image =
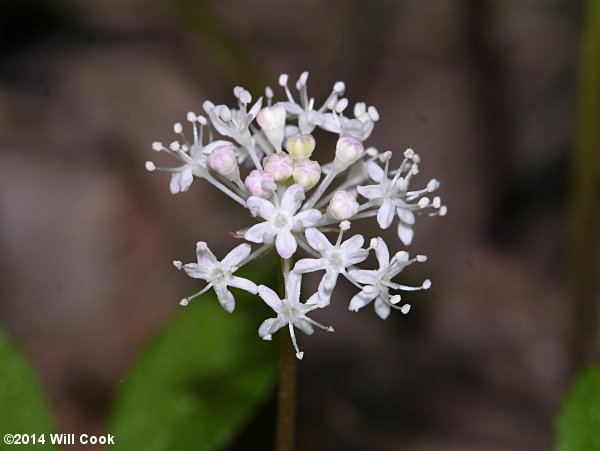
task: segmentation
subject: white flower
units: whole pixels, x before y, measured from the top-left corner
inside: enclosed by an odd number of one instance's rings
[[[367,249],[363,249],[364,239],[362,235],[358,234],[343,242],[342,241],[343,233],[349,226],[348,222],[344,221],[340,227],[340,232],[336,244],[332,245],[323,233],[314,228],[310,228],[305,231],[305,235],[309,245],[322,256],[319,258],[308,258],[299,260],[294,267],[294,272],[301,273],[307,273],[322,270],[326,271],[318,287],[319,305],[321,307],[328,305],[339,274],[341,274],[348,278],[347,268],[363,261],[367,258],[369,253]]]
[[[228,286],[239,288],[249,292],[253,294],[257,294],[257,286],[251,281],[247,279],[238,277],[233,275],[242,261],[250,254],[251,246],[246,243],[241,244],[232,250],[219,262],[215,256],[210,250],[205,242],[198,242],[196,247],[197,259],[197,263],[191,263],[183,265],[178,261],[173,262],[176,268],[183,269],[191,277],[204,280],[209,284],[206,287],[197,293],[187,298],[182,299],[180,304],[185,306],[191,300],[204,293],[211,288],[213,288],[221,305],[226,311],[231,313],[235,307],[235,300],[232,293],[228,290]]]
[[[275,240],[276,249],[280,256],[286,259],[291,257],[296,252],[297,246],[296,239],[291,232],[299,232],[316,224],[321,217],[321,213],[315,209],[310,209],[297,213],[300,206],[305,197],[303,187],[297,183],[287,189],[283,195],[280,205],[276,206],[268,200],[254,196],[248,197],[247,206],[253,216],[259,216],[266,220],[253,226],[243,234],[246,240],[256,243],[269,243]]]
[[[366,108],[365,103],[356,103],[354,110],[355,118],[350,118],[346,117],[342,114],[348,104],[348,100],[344,98],[339,100],[335,106],[331,108],[331,112],[322,114],[322,122],[319,126],[325,130],[342,135],[343,134],[349,134],[364,142],[371,134],[375,124],[379,119],[379,115],[376,109],[373,107]]]
[[[247,111],[248,104],[251,102],[251,97],[247,90],[240,90],[233,90],[239,100],[239,109],[231,109],[224,105],[218,105],[216,106],[209,101],[204,102],[203,107],[210,119],[212,124],[219,133],[224,136],[230,137],[248,149],[251,145],[252,140],[249,128],[250,125],[257,115],[261,108],[262,102],[262,97]]]
[[[439,197],[434,198],[433,203],[426,197],[421,197],[422,194],[436,190],[440,184],[435,180],[431,180],[425,189],[413,191],[408,191],[408,187],[412,177],[418,173],[418,167],[414,152],[408,151],[404,153],[406,157],[392,179],[388,179],[388,169],[391,152],[387,152],[381,156],[385,159],[385,170],[373,161],[369,162],[367,167],[369,176],[378,184],[356,187],[359,193],[368,199],[375,205],[379,205],[377,216],[378,223],[382,229],[387,229],[391,224],[396,213],[399,219],[398,236],[405,245],[409,245],[412,241],[415,218],[414,212],[421,212],[425,210],[430,210],[429,215],[445,215],[445,208],[441,204]],[[439,211],[431,211],[432,208]]]
[[[349,310],[356,311],[375,300],[375,311],[382,319],[386,319],[390,313],[392,307],[407,313],[410,307],[406,304],[400,307],[396,305],[401,299],[400,295],[390,295],[389,290],[413,291],[430,288],[431,283],[428,279],[424,281],[421,287],[412,287],[395,283],[391,280],[406,267],[416,261],[421,262],[426,261],[426,257],[420,255],[413,259],[409,259],[408,253],[403,251],[399,252],[390,260],[388,248],[383,239],[377,237],[375,247],[376,255],[380,268],[376,270],[369,270],[351,269],[348,274],[359,283],[364,284],[363,290],[353,297],[349,306]]]
[[[291,133],[294,135],[297,129],[302,134],[308,134],[312,133],[316,126],[320,126],[323,121],[323,113],[329,106],[333,105],[337,102],[338,96],[342,94],[345,89],[344,82],[336,82],[330,95],[320,108],[315,109],[315,99],[308,96],[307,87],[308,72],[303,72],[300,76],[296,84],[300,99],[299,103],[296,102],[287,85],[288,81],[288,74],[282,74],[279,78],[279,83],[285,90],[288,101],[278,103],[284,107],[291,117],[298,119],[298,128],[294,128]]]
[[[293,272],[289,272],[286,278],[285,285],[285,298],[281,299],[272,289],[263,285],[258,286],[258,295],[277,313],[277,317],[265,320],[259,327],[259,336],[265,340],[271,340],[273,334],[286,325],[289,327],[289,332],[294,346],[296,350],[296,355],[298,359],[302,359],[303,354],[298,347],[294,331],[294,326],[310,336],[314,331],[313,325],[330,332],[334,331],[332,327],[326,327],[306,316],[307,313],[317,308],[317,305],[312,300],[314,296],[305,303],[300,303],[300,298],[301,276]]]

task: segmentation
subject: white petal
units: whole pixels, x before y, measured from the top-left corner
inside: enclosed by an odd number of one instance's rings
[[[262,102],[263,98],[261,96],[257,101],[252,107],[248,113],[246,120],[247,123],[244,125],[248,126],[256,116],[260,110],[262,106]]]
[[[375,250],[376,255],[380,268],[386,268],[389,266],[390,260],[388,246],[382,238],[378,237],[377,240],[378,242],[377,247]]]
[[[367,259],[369,254],[368,250],[364,249],[359,249],[359,250],[349,253],[344,256],[344,266],[346,267],[357,264]]]
[[[378,275],[378,271],[372,270],[351,269],[348,274],[357,282],[362,284],[375,285]]]
[[[364,197],[368,199],[378,199],[383,197],[383,189],[378,185],[368,185],[366,186],[357,186],[357,191]]]
[[[246,231],[244,235],[245,239],[251,242],[258,243],[270,242],[275,234],[275,230],[270,222],[264,222],[262,223],[256,224]]]
[[[411,225],[415,223],[415,217],[414,213],[409,210],[402,208],[397,208],[397,214],[400,220],[409,225]]]
[[[276,332],[287,324],[277,318],[269,318],[262,323],[259,328],[259,335],[261,338],[267,335],[271,335]]]
[[[412,241],[414,233],[414,232],[411,226],[407,225],[405,225],[401,220],[398,224],[398,229],[397,229],[400,240],[406,245],[410,245]]]
[[[357,311],[361,308],[373,301],[373,299],[379,294],[375,291],[371,293],[365,293],[362,291],[355,295],[352,299],[348,308],[352,311]]]
[[[227,285],[234,287],[247,291],[253,294],[257,294],[257,287],[255,283],[245,278],[234,276],[230,276],[227,280]]]
[[[275,215],[276,209],[274,205],[266,199],[255,196],[250,196],[247,201],[247,207],[250,211],[253,216],[258,215],[267,220],[271,219]]]
[[[287,112],[294,115],[298,115],[304,112],[303,108],[299,105],[295,103],[287,102],[279,102],[276,104],[283,106]]]
[[[264,286],[265,285],[261,285],[257,288],[259,296],[263,299],[263,301],[269,305],[276,313],[280,313],[282,309],[282,304],[280,299],[274,291],[268,287]]]
[[[286,297],[289,303],[299,303],[302,276],[292,270],[286,277],[285,286]]]
[[[218,284],[214,286],[215,291],[217,295],[218,300],[221,305],[226,311],[230,313],[234,310],[235,306],[235,300],[232,294],[225,285]]]
[[[192,166],[188,165],[182,170],[180,177],[180,191],[183,192],[187,191],[191,185],[193,181],[193,170]]]
[[[301,273],[305,273],[323,270],[326,268],[327,264],[324,259],[312,259],[306,258],[308,259],[302,259],[296,262],[294,268],[294,272]]]
[[[325,113],[321,115],[322,119],[322,123],[320,124],[320,128],[324,129],[324,130],[336,133],[341,133],[342,129],[332,113]]]
[[[296,251],[297,247],[297,243],[291,232],[283,230],[278,233],[277,234],[275,243],[278,254],[283,258],[290,258]]]
[[[221,262],[222,266],[230,269],[236,266],[250,254],[251,250],[251,245],[244,243],[239,245],[233,249],[225,256]]]
[[[387,199],[385,199],[379,209],[377,215],[377,221],[382,229],[387,229],[391,224],[394,217],[395,209],[393,204]]]
[[[391,307],[385,303],[382,299],[383,298],[378,297],[375,302],[374,305],[375,311],[380,318],[385,319],[388,317],[391,311]]]
[[[293,220],[295,226],[300,222],[302,227],[310,227],[315,225],[320,219],[322,215],[317,209],[309,209],[296,214]]]
[[[361,249],[364,243],[364,238],[361,234],[356,234],[347,240],[343,242],[340,246],[340,250],[344,256],[345,255],[356,252],[357,250]]]
[[[196,252],[198,265],[205,268],[211,268],[218,262],[216,257],[204,242],[198,242],[196,246]]]
[[[305,231],[305,235],[310,246],[318,252],[322,254],[326,251],[331,250],[333,246],[322,232],[314,228],[310,228]]]
[[[302,318],[301,318],[293,324],[293,325],[302,331],[306,334],[309,335],[313,334],[314,330],[314,329],[313,325],[306,320]]]
[[[193,278],[205,280],[208,280],[209,274],[206,267],[199,265],[195,263],[191,263],[183,266],[183,268],[187,275]]]
[[[300,206],[302,202],[305,198],[304,190],[301,184],[293,184],[287,189],[282,198],[281,203],[281,209],[289,213],[289,214],[294,215]]]
[[[381,183],[384,178],[384,174],[385,175],[384,171],[379,165],[372,161],[371,160],[368,164],[367,170],[369,175],[375,182],[380,183]]]
[[[318,287],[318,291],[319,299],[326,305],[330,304],[330,299],[336,284],[339,273],[335,271],[328,271],[325,275],[321,280]]]

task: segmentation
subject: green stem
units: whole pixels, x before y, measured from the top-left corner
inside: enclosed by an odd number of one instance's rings
[[[282,330],[279,337],[279,369],[277,417],[275,447],[275,451],[294,451],[295,427],[296,399],[296,360],[295,351],[289,335]],[[286,265],[282,258],[279,285],[279,294],[281,298],[285,298],[285,277],[284,277]]]
[[[600,131],[600,0],[588,0],[584,15],[584,27],[582,39],[577,133],[573,158],[570,250],[570,280],[572,288],[572,317],[570,339],[570,348],[571,370],[575,372],[593,360],[598,341],[597,324],[598,307],[594,298],[595,292],[595,276],[594,253],[597,243],[597,195],[599,169]]]

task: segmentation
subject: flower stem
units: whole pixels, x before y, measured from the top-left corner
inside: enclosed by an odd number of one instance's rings
[[[279,369],[278,392],[277,421],[276,428],[275,451],[294,451],[295,424],[296,398],[296,360],[295,351],[290,338],[288,334],[279,334]],[[281,298],[285,298],[285,269],[288,268],[291,262],[281,259],[281,268],[279,284],[279,294]]]

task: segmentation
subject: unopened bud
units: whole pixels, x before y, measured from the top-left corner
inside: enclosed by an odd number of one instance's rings
[[[267,137],[267,138],[276,150],[281,150],[281,146],[284,138],[284,134],[286,117],[286,111],[281,105],[275,104],[275,105],[266,107],[260,110],[257,116],[257,121]]]
[[[244,184],[250,193],[254,196],[265,198],[270,197],[276,188],[273,178],[269,173],[262,171],[256,170],[252,170],[245,180]]]
[[[231,181],[239,179],[239,168],[233,147],[229,145],[223,145],[215,148],[207,159],[207,164],[208,168]]]
[[[357,138],[349,134],[342,134],[338,140],[336,146],[336,152],[334,162],[333,161],[334,170],[339,171],[343,171],[360,159],[363,155],[364,149],[363,143]]]
[[[301,185],[306,192],[317,184],[321,176],[321,168],[318,162],[307,159],[297,160],[294,163],[293,178],[295,182]]]
[[[288,152],[293,159],[305,159],[310,158],[315,148],[316,143],[314,138],[310,135],[296,135],[288,139],[286,143],[286,148]]]
[[[276,182],[281,182],[287,180],[292,176],[294,167],[293,160],[290,156],[284,153],[276,153],[270,155],[264,159],[263,164],[264,170],[271,175]]]
[[[327,209],[327,214],[334,219],[342,221],[349,219],[358,213],[359,205],[353,194],[348,191],[341,190],[336,192],[335,192]]]

